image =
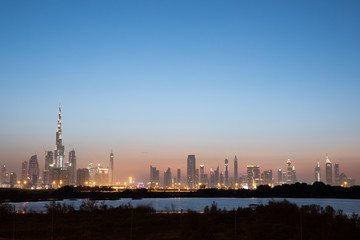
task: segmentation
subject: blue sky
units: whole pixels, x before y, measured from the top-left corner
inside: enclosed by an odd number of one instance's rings
[[[19,171],[21,161],[28,160],[35,151],[43,164],[43,151],[54,149],[58,102],[62,101],[64,143],[67,150],[76,148],[80,166],[85,167],[89,161],[106,163],[111,148],[118,157],[117,170],[119,181],[132,174],[139,180],[146,180],[150,163],[157,166],[162,170],[184,168],[187,154],[196,154],[199,163],[204,163],[207,169],[223,163],[223,159],[237,154],[244,173],[246,164],[259,163],[263,170],[285,167],[286,158],[290,156],[297,167],[300,180],[311,181],[316,161],[324,162],[326,152],[333,161],[340,162],[340,167],[347,175],[360,179],[359,149],[360,57],[360,5],[358,1],[144,1],[129,2],[102,1],[0,1],[0,8],[0,111],[0,162],[4,162],[13,171]]]

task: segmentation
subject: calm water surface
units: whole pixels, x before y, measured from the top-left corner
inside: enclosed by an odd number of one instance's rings
[[[157,211],[177,211],[184,210],[203,211],[205,206],[209,206],[210,207],[213,202],[217,203],[218,208],[229,210],[235,209],[239,207],[248,207],[252,204],[262,204],[266,205],[269,201],[281,201],[285,198],[146,198],[138,200],[134,200],[130,198],[123,198],[119,200],[105,200],[104,203],[109,206],[116,207],[120,205],[130,204],[135,207],[141,205],[150,205]],[[335,199],[289,198],[288,201],[296,204],[299,206],[315,204],[319,205],[322,207],[331,206],[336,210],[343,210],[344,213],[350,216],[353,212],[359,214],[360,214],[360,200],[348,199]],[[42,201],[40,202],[26,202],[10,203],[15,206],[16,211],[21,212],[25,209],[27,211],[46,212],[46,205],[50,203],[50,201]],[[82,199],[76,199],[74,200],[66,199],[61,201],[56,201],[56,202],[68,204],[72,205],[76,209],[78,209],[84,200]],[[97,201],[100,203],[104,201]]]

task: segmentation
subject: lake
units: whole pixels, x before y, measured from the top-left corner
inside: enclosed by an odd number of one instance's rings
[[[211,206],[213,202],[217,203],[218,208],[230,210],[240,207],[246,208],[253,204],[262,204],[266,205],[269,201],[281,201],[286,198],[145,198],[137,200],[129,198],[124,198],[117,200],[104,200],[105,205],[116,207],[120,205],[130,204],[135,207],[141,205],[150,205],[157,211],[177,211],[184,210],[203,211],[205,206]],[[336,210],[343,210],[344,214],[351,216],[352,212],[360,214],[360,200],[354,199],[339,199],[317,198],[288,198],[286,200],[299,206],[315,204],[319,205],[324,208],[327,206],[331,206]],[[15,207],[16,212],[23,212],[24,208],[27,211],[46,212],[46,204],[50,204],[50,201],[41,201],[37,202],[23,202],[9,203]],[[82,199],[66,199],[61,201],[55,201],[60,203],[71,204],[77,211],[84,200]],[[100,200],[99,203],[104,202]]]

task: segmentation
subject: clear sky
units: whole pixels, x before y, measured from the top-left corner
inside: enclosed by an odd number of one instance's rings
[[[174,175],[179,167],[184,180],[187,154],[196,154],[198,164],[205,164],[206,171],[219,164],[223,172],[224,158],[229,157],[231,176],[234,155],[238,155],[240,172],[244,173],[247,164],[259,164],[262,170],[273,169],[275,180],[277,168],[285,168],[287,157],[291,158],[296,167],[299,181],[312,182],[315,164],[320,161],[323,175],[326,152],[332,162],[339,162],[341,171],[360,181],[360,1],[12,1],[2,0],[0,7],[0,163],[5,163],[9,171],[20,171],[21,162],[37,153],[42,169],[44,164],[44,150],[54,150],[58,105],[62,101],[63,141],[67,152],[75,148],[79,167],[86,167],[90,161],[107,166],[111,148],[115,155],[115,179],[123,181],[129,176],[134,176],[137,181],[148,181],[150,164],[159,168],[161,173],[170,166]]]

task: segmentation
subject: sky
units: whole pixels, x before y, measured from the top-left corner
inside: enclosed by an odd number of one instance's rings
[[[115,153],[115,181],[126,181],[130,175],[137,181],[149,181],[149,165],[157,166],[161,173],[170,167],[174,176],[177,168],[182,169],[182,177],[185,182],[187,154],[196,154],[197,165],[204,164],[207,172],[218,165],[223,172],[225,158],[229,158],[231,176],[234,156],[239,158],[239,173],[245,173],[247,164],[260,164],[261,171],[272,169],[275,181],[277,169],[286,167],[286,161],[290,157],[297,170],[298,180],[311,183],[314,179],[314,168],[319,160],[324,177],[325,156],[340,164],[340,171],[360,181],[360,1],[354,1],[11,1],[5,0],[0,3],[0,163],[6,165],[8,171],[20,173],[21,162],[37,154],[42,169],[44,166],[44,151],[55,149],[55,135],[57,128],[58,106],[61,101],[63,140],[66,152],[75,149],[78,167],[85,167],[91,162],[108,166],[110,150]]]

